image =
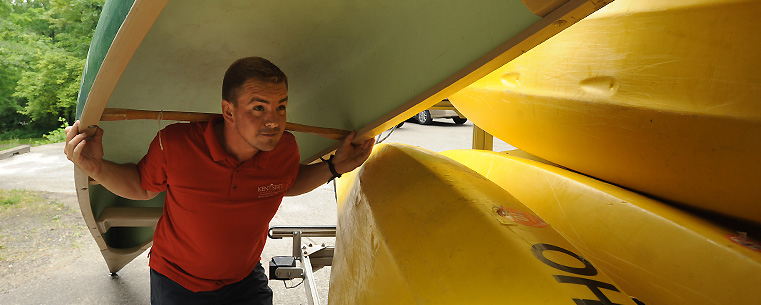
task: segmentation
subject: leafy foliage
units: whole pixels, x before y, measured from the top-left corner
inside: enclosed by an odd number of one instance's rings
[[[28,102],[22,113],[29,116],[33,121],[42,122],[56,122],[57,117],[73,118],[73,111],[76,106],[77,93],[79,89],[81,74],[85,60],[75,57],[71,53],[56,49],[48,52],[41,54],[35,64],[30,71],[24,71],[13,96],[26,99]]]
[[[68,123],[73,122],[81,76],[90,42],[105,0],[0,0],[0,139],[38,137],[58,128],[60,117]]]
[[[43,136],[46,140],[47,143],[56,143],[65,141],[66,136],[65,131],[65,129],[68,125],[65,119],[61,118],[59,118],[59,120],[62,124],[59,128],[49,132],[49,133]]]

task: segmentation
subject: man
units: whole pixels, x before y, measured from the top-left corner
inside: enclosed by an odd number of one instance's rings
[[[237,60],[231,65],[224,76],[222,98],[222,116],[208,122],[171,125],[161,130],[151,143],[148,152],[138,164],[117,164],[103,159],[102,131],[100,127],[90,140],[86,134],[78,134],[79,120],[67,129],[65,152],[69,160],[113,193],[126,198],[138,200],[150,199],[166,189],[167,193],[163,214],[157,225],[150,257],[151,277],[151,302],[155,304],[221,304],[225,303],[272,304],[272,294],[260,260],[269,224],[284,196],[298,195],[310,191],[334,177],[358,167],[368,158],[374,143],[371,138],[358,145],[352,144],[354,133],[345,138],[332,161],[299,166],[299,152],[293,135],[285,131],[288,83],[285,74],[275,65],[263,58],[251,57]]]

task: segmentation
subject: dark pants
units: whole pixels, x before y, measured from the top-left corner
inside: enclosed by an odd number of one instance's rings
[[[272,305],[272,291],[268,285],[268,280],[261,263],[258,263],[252,272],[247,277],[240,281],[223,287],[215,291],[210,291],[194,292],[185,288],[163,275],[152,269],[150,270],[151,304],[156,305],[191,304],[263,304]]]

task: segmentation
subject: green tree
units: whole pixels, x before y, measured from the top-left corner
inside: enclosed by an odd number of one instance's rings
[[[52,39],[55,44],[66,51],[74,53],[76,57],[84,59],[87,54],[94,30],[98,22],[101,10],[104,4],[104,0],[60,0],[58,1],[53,1],[46,12],[44,17],[53,33]]]
[[[22,113],[30,117],[33,121],[38,122],[39,126],[49,130],[58,126],[57,118],[62,117],[68,121],[73,118],[82,71],[84,64],[84,59],[76,57],[72,53],[59,49],[53,49],[42,54],[30,71],[23,72],[13,96],[22,98],[27,101]]]
[[[47,45],[44,40],[40,40],[37,34],[27,29],[41,27],[42,22],[32,17],[36,9],[35,4],[30,2],[13,3],[7,0],[3,0],[0,5],[0,129],[0,138],[9,138],[34,137],[30,133],[30,127],[31,119],[20,112],[26,103],[24,99],[13,96],[18,82],[21,78],[22,72],[29,70],[33,63],[35,54],[48,49]]]
[[[88,48],[103,5],[104,0],[0,0],[0,73],[0,138],[17,137],[22,134],[33,134],[37,137],[59,127],[58,117],[63,117],[70,123],[73,119],[80,80]]]

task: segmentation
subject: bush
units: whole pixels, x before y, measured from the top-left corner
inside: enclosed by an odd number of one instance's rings
[[[43,143],[41,144],[56,143],[65,141],[66,136],[65,133],[65,129],[68,125],[67,121],[63,118],[59,118],[58,121],[62,123],[61,127],[55,130],[51,131],[47,134],[42,136],[46,139],[47,143]]]

